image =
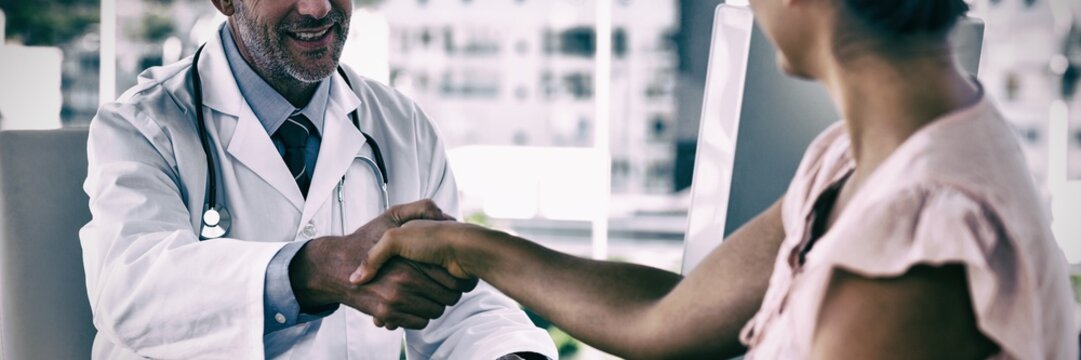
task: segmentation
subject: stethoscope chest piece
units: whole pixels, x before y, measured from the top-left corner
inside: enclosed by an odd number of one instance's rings
[[[201,221],[202,225],[200,235],[203,240],[220,238],[228,232],[231,224],[231,216],[227,209],[223,207],[210,208],[208,204],[204,209]]]

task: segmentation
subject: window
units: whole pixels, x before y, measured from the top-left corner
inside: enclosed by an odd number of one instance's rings
[[[0,73],[5,80],[0,82],[0,116],[4,122],[2,128],[41,128],[56,127],[64,123],[88,122],[97,110],[100,37],[99,32],[99,9],[97,1],[76,0],[62,3],[54,1],[8,1],[0,5],[6,21],[0,21],[0,34],[5,34],[5,44],[0,44],[0,62],[18,66],[4,66]],[[36,101],[25,101],[31,97]]]
[[[583,256],[595,256],[648,264],[678,271],[682,256],[682,241],[686,218],[686,193],[674,191],[675,139],[672,130],[677,120],[675,97],[679,60],[673,34],[679,33],[679,0],[610,2],[608,31],[598,31],[596,0],[513,1],[501,0],[465,4],[452,1],[432,2],[423,7],[411,0],[387,0],[370,10],[385,15],[393,38],[405,43],[392,45],[388,58],[391,76],[388,83],[412,96],[441,128],[461,190],[463,211],[468,219],[513,232],[553,248]],[[601,57],[597,33],[609,33],[611,57]],[[599,69],[611,73],[604,90],[598,84]],[[599,122],[597,103],[609,104],[605,121]],[[598,131],[602,131],[608,144],[598,150]],[[423,78],[438,80],[424,85]],[[705,58],[709,50],[696,53]]]

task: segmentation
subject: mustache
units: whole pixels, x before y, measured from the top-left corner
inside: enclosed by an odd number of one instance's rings
[[[344,12],[339,9],[334,9],[324,17],[319,19],[309,16],[302,16],[295,20],[282,23],[279,27],[279,31],[297,31],[309,29],[320,28],[336,24],[342,27],[345,23],[346,19]]]

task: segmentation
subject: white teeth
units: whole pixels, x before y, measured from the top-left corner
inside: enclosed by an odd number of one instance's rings
[[[318,32],[293,32],[292,35],[298,39],[304,41],[311,41],[318,40],[329,32],[330,28],[328,28]]]

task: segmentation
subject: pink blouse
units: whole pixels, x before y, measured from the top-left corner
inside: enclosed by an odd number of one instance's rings
[[[815,324],[833,269],[838,268],[869,278],[898,277],[915,265],[963,264],[979,329],[1002,350],[994,359],[1078,359],[1078,334],[1074,324],[1074,305],[1066,260],[1052,237],[1047,212],[1038,195],[1014,134],[994,106],[985,98],[974,106],[949,114],[917,131],[891,155],[853,197],[831,228],[823,234],[809,253],[802,268],[796,264],[797,254],[810,233],[812,208],[819,195],[854,169],[846,128],[839,122],[825,131],[811,144],[783,201],[783,225],[786,233],[762,307],[744,328],[740,339],[751,348],[747,359],[798,359],[810,357]]]

